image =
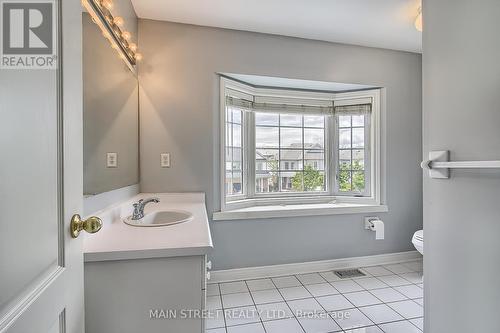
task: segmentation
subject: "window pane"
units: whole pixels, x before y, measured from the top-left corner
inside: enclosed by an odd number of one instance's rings
[[[279,181],[278,174],[273,172],[268,172],[270,173],[257,173],[256,178],[256,190],[255,188],[256,193],[266,193],[279,192]]]
[[[280,117],[280,126],[285,126],[302,127],[302,115],[288,114],[281,114]]]
[[[225,152],[226,150],[225,155],[226,167],[226,171],[231,171],[232,169],[232,161],[233,157],[232,156],[233,152],[232,148],[228,147],[226,147]]]
[[[260,149],[256,151],[256,193],[260,193],[275,192],[279,191],[278,175],[279,163],[278,159],[279,155],[279,150],[264,150]]]
[[[232,169],[234,171],[241,171],[242,169],[242,149],[240,148],[232,148],[233,152]]]
[[[302,172],[281,172],[280,175],[281,188],[282,192],[299,192],[303,191],[303,176]]]
[[[364,115],[361,115],[357,116],[352,116],[352,126],[355,127],[364,127],[364,121],[365,117]]]
[[[235,123],[241,124],[242,116],[242,111],[238,110],[233,110],[232,113],[232,122]]]
[[[269,171],[277,171],[278,169],[279,150],[275,149],[256,149],[256,170]]]
[[[339,148],[351,148],[351,129],[339,129]]]
[[[350,170],[351,168],[351,150],[340,150],[339,153],[339,161],[340,169],[343,170]]]
[[[338,178],[339,184],[339,190],[342,192],[350,192],[351,190],[351,172],[349,171],[340,171],[339,176],[339,180]]]
[[[240,125],[234,124],[232,125],[233,131],[233,139],[232,146],[239,147],[243,146],[242,145],[242,126]]]
[[[303,181],[304,191],[312,192],[319,191],[324,191],[326,190],[325,181],[325,176],[324,172],[321,172],[307,167],[304,171],[304,177]]]
[[[241,172],[233,172],[232,175],[232,194],[241,194],[243,189],[242,182]]]
[[[233,194],[232,189],[232,173],[230,172],[226,172],[226,178],[225,182],[226,186],[226,193],[227,195],[231,195]]]
[[[302,129],[300,128],[281,128],[281,147],[284,148],[302,148]]]
[[[325,170],[324,155],[324,151],[306,150],[304,153],[305,162],[305,166],[311,166],[313,169],[318,170]]]
[[[353,148],[360,148],[364,147],[364,128],[353,128],[352,131],[352,144]]]
[[[280,163],[280,169],[281,171],[292,170],[302,170],[303,168],[303,163],[302,159],[298,160],[281,160]]]
[[[225,188],[227,195],[243,194],[242,167],[243,169],[242,130],[243,112],[237,108],[229,107],[226,110],[226,117],[225,150],[225,167],[226,171]]]
[[[338,116],[339,127],[351,127],[351,116]]]
[[[355,170],[364,170],[364,151],[363,149],[359,149],[357,150],[353,150],[352,152],[353,158],[353,162],[352,169]]]
[[[228,123],[226,123],[226,140],[225,145],[228,146],[232,146],[232,124]]]
[[[255,113],[255,124],[258,125],[274,126],[278,126],[279,124],[279,115],[277,114],[263,113]]]
[[[303,155],[303,151],[300,149],[301,150],[293,149],[284,149],[280,150],[280,159],[283,160],[294,161],[298,161],[302,162]]]
[[[353,191],[359,192],[363,192],[365,189],[365,173],[363,172],[353,172],[352,177],[352,183]]]
[[[324,130],[322,129],[310,129],[306,128],[305,130],[304,128],[304,148],[309,148],[322,149],[324,146]]]
[[[255,113],[256,125],[256,180],[255,189],[256,193],[287,192],[326,191],[325,158],[325,116],[317,115],[287,114],[273,114]],[[279,126],[275,126],[278,120]],[[271,148],[277,148],[279,144],[279,150]]]
[[[279,128],[275,127],[256,127],[256,148],[279,148]]]
[[[324,128],[324,126],[325,116],[304,116],[304,127],[313,127]]]

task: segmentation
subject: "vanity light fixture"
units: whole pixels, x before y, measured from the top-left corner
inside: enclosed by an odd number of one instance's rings
[[[421,5],[418,9],[418,14],[415,20],[415,27],[418,31],[422,32],[423,30],[422,13],[422,9]]]
[[[113,4],[112,0],[82,0],[82,5],[86,8],[92,19],[100,28],[104,37],[109,40],[111,47],[117,51],[120,58],[124,60],[124,61],[133,73],[136,73],[136,63],[142,59],[142,55],[137,52],[137,44],[130,42],[132,36],[130,32],[120,29],[124,24],[124,19],[119,16],[114,17],[110,10],[113,8]]]

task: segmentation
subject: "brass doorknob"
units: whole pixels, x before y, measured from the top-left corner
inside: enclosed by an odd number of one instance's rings
[[[80,215],[76,214],[71,218],[70,229],[72,238],[77,238],[82,230],[84,230],[89,233],[95,233],[99,231],[102,227],[102,220],[98,217],[93,216],[85,220],[81,219]]]

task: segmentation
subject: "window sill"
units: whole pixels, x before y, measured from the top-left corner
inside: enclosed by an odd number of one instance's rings
[[[318,216],[348,214],[360,214],[371,213],[388,212],[388,206],[384,205],[363,204],[341,203],[329,204],[331,203],[325,203],[321,204],[308,204],[286,205],[262,206],[258,206],[231,210],[227,211],[217,212],[213,213],[213,220],[217,221],[222,220],[233,220],[258,219],[288,217]]]

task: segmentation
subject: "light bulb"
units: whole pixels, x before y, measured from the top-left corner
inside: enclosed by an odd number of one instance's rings
[[[144,58],[143,57],[141,53],[136,53],[135,55],[135,59],[136,61],[140,61]]]
[[[130,43],[129,46],[130,50],[134,52],[137,50],[137,45],[134,43]]]
[[[119,17],[114,17],[113,21],[116,25],[121,27],[121,25],[122,27],[124,23],[124,19],[122,17],[118,16]]]
[[[420,7],[418,11],[418,14],[415,20],[415,27],[418,31],[422,32],[423,30],[422,14],[421,7]]]
[[[122,32],[122,36],[125,40],[129,41],[127,40],[130,40],[131,36],[130,32],[126,31]]]
[[[103,1],[102,2],[102,6],[108,9],[109,10],[111,10],[113,8],[113,4],[112,0],[105,0]]]
[[[102,34],[104,38],[109,39],[111,38],[111,34],[110,36],[109,32],[105,31],[103,31]]]

